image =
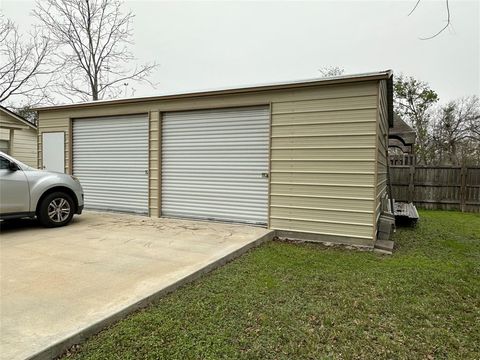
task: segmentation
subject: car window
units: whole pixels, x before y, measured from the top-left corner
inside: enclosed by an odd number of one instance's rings
[[[3,157],[0,157],[0,169],[9,169],[9,167],[10,161]]]

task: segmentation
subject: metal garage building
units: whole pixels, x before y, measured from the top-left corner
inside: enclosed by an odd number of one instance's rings
[[[386,205],[388,127],[392,125],[392,75],[390,71],[261,86],[139,98],[111,100],[39,108],[39,166],[60,168],[79,177],[85,189],[86,208],[129,212],[160,216],[240,222],[264,225],[277,230],[279,235],[372,246],[376,238],[378,218]],[[51,158],[52,148],[57,156]]]

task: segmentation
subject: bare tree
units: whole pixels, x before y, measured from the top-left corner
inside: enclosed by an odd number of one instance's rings
[[[463,112],[467,114],[466,117],[467,126],[470,133],[470,137],[475,141],[476,141],[480,149],[480,98],[477,96],[473,96],[466,99],[467,107],[466,111]]]
[[[129,65],[136,59],[128,48],[132,43],[132,32],[131,25],[134,15],[130,12],[122,13],[122,3],[117,0],[43,0],[38,2],[33,14],[48,30],[53,41],[58,47],[55,58],[62,69],[63,78],[58,84],[62,95],[74,101],[79,97],[84,100],[97,100],[110,97],[118,97],[122,92],[126,80],[145,82],[154,85],[147,79],[157,64]]]
[[[45,79],[45,76],[52,75],[54,71],[51,66],[47,62],[47,58],[51,48],[51,41],[40,32],[37,28],[30,34],[30,38],[25,41],[18,31],[18,27],[10,20],[0,14],[0,104],[15,98],[18,101],[23,101],[27,103],[31,106],[39,103],[48,97],[46,92],[49,79]]]
[[[480,136],[479,131],[480,123],[480,102],[478,96],[473,96],[451,101],[437,110],[432,128],[433,137],[437,163],[444,164],[458,165],[463,164],[477,164],[480,160]]]
[[[343,75],[345,71],[343,68],[336,66],[325,66],[321,68],[319,70],[323,77],[330,77]]]

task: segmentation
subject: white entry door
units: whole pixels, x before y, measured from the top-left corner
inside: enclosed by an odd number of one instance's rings
[[[168,216],[219,220],[261,224],[266,224],[268,213],[269,131],[269,108],[264,106],[243,108],[172,112],[165,113],[162,119],[162,215]]]
[[[104,117],[84,119],[74,119],[73,124],[73,174],[79,178],[85,192],[85,207],[91,209],[119,211],[148,214],[148,115],[142,115],[130,116]]]
[[[65,172],[65,132],[43,132],[42,135],[42,160],[43,168],[50,171]]]

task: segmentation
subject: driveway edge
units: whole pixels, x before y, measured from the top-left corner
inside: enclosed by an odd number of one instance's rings
[[[174,283],[134,303],[115,313],[110,315],[83,329],[30,356],[26,359],[33,360],[40,360],[53,359],[60,356],[68,349],[74,345],[79,344],[130,314],[149,305],[153,302],[174,291],[180,287],[199,278],[203,275],[216,269],[224,265],[228,262],[242,255],[250,249],[272,240],[275,236],[275,230],[270,230],[268,233],[213,262],[188,275]]]

